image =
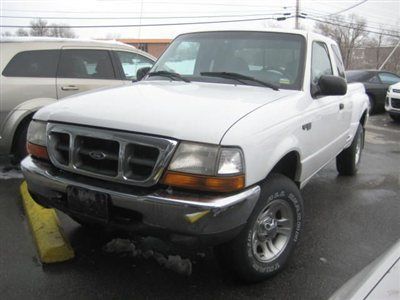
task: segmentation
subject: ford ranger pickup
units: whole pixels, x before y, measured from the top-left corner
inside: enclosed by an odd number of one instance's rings
[[[202,245],[212,245],[221,264],[245,281],[260,281],[275,274],[284,268],[298,241],[304,218],[301,188],[322,168],[335,158],[339,175],[355,175],[359,167],[364,141],[364,130],[368,115],[368,98],[361,83],[347,84],[339,48],[333,40],[311,32],[262,29],[258,31],[214,31],[183,34],[176,38],[152,68],[138,70],[139,83],[73,96],[64,101],[46,106],[35,113],[27,134],[27,148],[30,155],[22,161],[21,167],[33,198],[37,203],[63,211],[84,226],[99,225],[163,237],[177,243],[193,242]]]

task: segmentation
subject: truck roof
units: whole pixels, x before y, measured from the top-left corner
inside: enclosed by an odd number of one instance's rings
[[[330,38],[318,33],[312,31],[306,30],[289,29],[279,28],[272,28],[254,27],[256,28],[246,29],[239,28],[235,29],[231,29],[213,30],[196,30],[188,32],[187,33],[213,32],[224,32],[235,31],[264,32],[286,33],[289,34],[298,34],[303,36],[307,39],[312,38],[312,39],[316,39],[327,42],[328,43],[336,43],[335,41]]]

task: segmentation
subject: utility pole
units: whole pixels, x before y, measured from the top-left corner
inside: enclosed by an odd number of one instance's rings
[[[397,44],[393,49],[391,52],[382,64],[379,69],[379,70],[383,70],[382,69],[388,61],[390,58],[394,53],[399,46],[400,44],[400,38]]]
[[[296,6],[295,21],[295,29],[299,29],[299,16],[300,10],[299,8],[300,4],[300,0],[296,0]]]

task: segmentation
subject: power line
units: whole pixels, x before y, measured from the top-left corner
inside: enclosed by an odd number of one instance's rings
[[[237,15],[208,15],[186,16],[172,16],[162,17],[158,16],[138,17],[129,16],[131,17],[57,17],[35,16],[5,16],[0,15],[0,18],[15,19],[34,19],[57,20],[63,19],[78,20],[116,20],[139,19],[178,19],[201,18],[217,18],[240,17],[264,16],[281,15],[289,15],[289,12],[277,12],[275,13],[259,13],[243,15],[235,14]]]
[[[135,24],[113,25],[70,25],[72,26],[66,25],[46,25],[46,28],[119,28],[142,27],[154,27],[169,26],[190,25],[213,24],[224,23],[243,22],[256,21],[269,20],[273,20],[282,21],[293,17],[289,16],[287,17],[282,17],[278,18],[270,17],[257,18],[243,19],[223,20],[213,21],[189,22],[169,23],[140,24]],[[29,25],[4,25],[0,24],[0,28],[31,28],[35,26]]]
[[[369,0],[362,0],[362,1],[351,6],[345,9],[343,9],[334,13],[327,15],[330,16],[342,13],[352,9],[368,1]]]
[[[383,19],[378,17],[371,15],[373,14],[368,14],[363,12],[362,16],[366,19],[368,23],[371,23],[380,26],[385,26],[389,24],[387,23],[382,23],[374,21],[369,20],[370,18],[375,19]],[[308,13],[312,13],[317,14],[322,17],[327,17],[330,15],[328,14],[327,14],[323,11],[313,9],[309,8],[307,8],[304,10]],[[385,20],[388,20],[388,16],[385,16]],[[399,25],[388,25],[394,27]],[[366,15],[370,15],[368,16],[366,18]],[[329,18],[334,18],[332,17],[331,17]]]
[[[327,21],[329,20],[323,19],[318,19],[313,17],[305,16],[305,18],[319,22],[346,28],[353,29],[354,29],[354,26],[350,26],[338,23]],[[364,32],[365,32],[383,35],[384,36],[388,36],[392,37],[399,38],[399,35],[387,33],[383,33],[378,31],[374,31],[360,28],[357,29]],[[355,23],[347,23],[349,24],[355,25]],[[347,22],[344,22],[342,23],[346,23]]]
[[[326,20],[330,20],[336,23],[337,23],[337,19],[336,21],[333,17],[328,17],[324,15],[319,15],[312,13],[306,13],[308,14],[304,15],[305,17],[310,16],[317,18],[321,21],[319,22],[323,22]],[[392,28],[384,27],[382,26],[378,28],[379,27],[376,27],[365,24],[364,27],[380,31],[384,30],[389,31],[396,31],[396,29]],[[356,23],[349,22],[344,20],[340,20],[341,23],[343,23],[351,25],[355,25]],[[381,25],[383,25],[382,23]]]

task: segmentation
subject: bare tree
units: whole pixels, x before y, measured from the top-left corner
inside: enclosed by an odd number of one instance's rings
[[[16,33],[16,36],[29,36],[29,35],[28,31],[24,30],[26,29],[20,28],[16,31],[15,35]]]
[[[12,36],[11,32],[7,31],[5,31],[3,32],[2,30],[1,35],[3,37],[8,37]]]
[[[49,26],[47,21],[42,19],[39,19],[35,21],[31,21],[31,26],[30,35],[35,36],[49,36],[53,37],[74,38],[78,36],[75,33],[72,29],[72,28],[67,25],[63,24],[50,24]]]
[[[49,36],[49,32],[50,32],[49,28],[47,26],[48,21],[41,19],[36,19],[38,20],[33,20],[30,22],[31,26],[30,33],[31,36]]]
[[[77,36],[73,30],[68,26],[64,24],[53,24],[49,25],[53,27],[50,28],[49,36],[67,38],[76,38]],[[58,26],[63,26],[61,27],[56,27]]]
[[[316,22],[316,30],[325,35],[330,37],[336,41],[342,53],[344,62],[346,68],[350,68],[353,52],[353,50],[358,47],[362,44],[364,39],[368,36],[365,30],[366,23],[365,19],[359,17],[353,14],[348,17],[337,16],[325,21],[328,22]]]

